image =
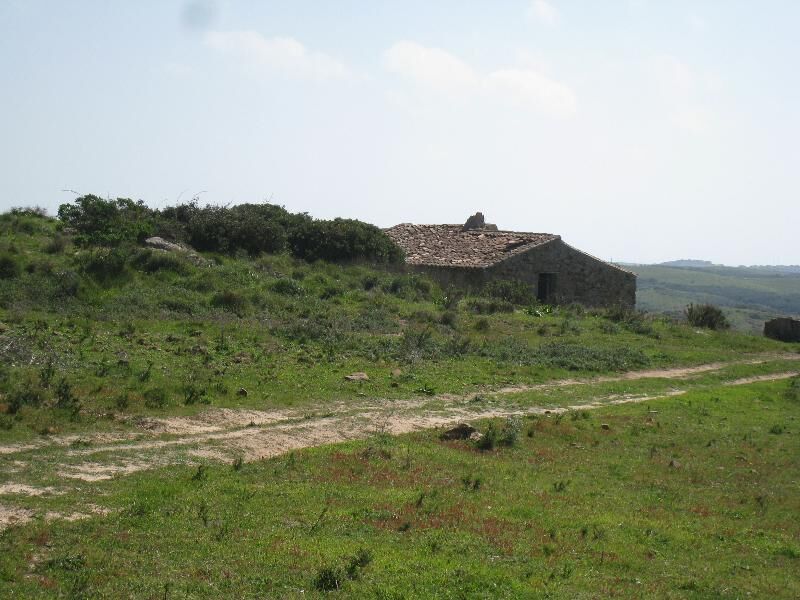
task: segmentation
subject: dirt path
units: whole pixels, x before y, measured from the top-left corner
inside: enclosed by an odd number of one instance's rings
[[[309,415],[299,410],[260,411],[256,410],[212,409],[193,417],[153,418],[140,422],[141,433],[123,435],[61,436],[35,443],[0,446],[0,473],[23,479],[31,467],[46,464],[60,483],[58,488],[11,482],[0,485],[0,496],[37,496],[66,493],[73,487],[171,464],[200,463],[206,461],[231,462],[238,458],[248,461],[275,456],[297,449],[369,437],[377,433],[400,434],[422,429],[450,426],[460,422],[489,418],[565,412],[571,410],[590,410],[609,405],[640,402],[684,394],[688,390],[672,388],[662,393],[594,396],[591,401],[556,407],[487,404],[474,401],[474,396],[446,395],[405,400],[372,399],[324,406],[326,413],[321,416]],[[682,380],[698,374],[716,371],[737,364],[756,364],[768,361],[759,359],[732,363],[715,363],[688,368],[641,371],[583,380],[563,380],[532,386],[509,386],[491,391],[495,398],[527,391],[555,390],[566,386],[648,379]],[[32,511],[0,503],[0,528],[32,518]],[[783,379],[798,375],[798,370],[730,380],[719,384],[728,386]]]

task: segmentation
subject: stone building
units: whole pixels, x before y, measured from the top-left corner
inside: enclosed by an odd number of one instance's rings
[[[564,243],[558,235],[542,233],[529,233],[498,230],[496,226],[485,223],[483,215],[478,213],[469,218],[465,225],[430,225],[400,224],[386,230],[390,238],[405,251],[407,264],[413,269],[428,274],[443,285],[475,290],[492,280],[519,280],[527,283],[540,301],[547,303],[564,303],[577,302],[587,306],[604,306],[619,305],[632,308],[635,304],[636,275],[615,265],[605,262]]]

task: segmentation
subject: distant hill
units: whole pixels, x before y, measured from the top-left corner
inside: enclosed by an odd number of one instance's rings
[[[779,316],[800,316],[800,266],[773,266],[729,267],[711,264],[707,261],[673,261],[656,265],[629,265],[630,269],[637,273],[637,307],[643,310],[680,315],[688,303],[713,303],[723,308],[736,328],[756,332],[762,331],[764,321]],[[689,262],[692,266],[677,264]]]
[[[683,267],[699,268],[715,266],[711,261],[691,259],[680,259],[676,260],[659,263],[660,266]]]

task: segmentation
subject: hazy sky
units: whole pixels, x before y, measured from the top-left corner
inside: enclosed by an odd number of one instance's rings
[[[52,210],[75,195],[61,190],[138,198],[159,207],[202,192],[201,201],[217,203],[270,201],[320,217],[353,216],[385,227],[399,222],[458,223],[479,209],[500,228],[561,234],[564,240],[604,259],[644,262],[693,257],[731,264],[800,263],[800,2],[793,0],[549,0],[127,1],[0,0],[0,209],[37,204]]]

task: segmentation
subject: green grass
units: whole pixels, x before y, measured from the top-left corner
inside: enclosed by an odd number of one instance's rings
[[[293,453],[279,458],[237,466],[179,467],[84,486],[77,497],[26,498],[27,506],[63,510],[90,500],[113,510],[109,516],[74,522],[39,520],[0,534],[0,595],[7,597],[314,597],[326,594],[317,588],[340,587],[342,597],[388,598],[651,597],[797,597],[800,592],[800,497],[797,486],[800,445],[800,401],[796,385],[784,381],[729,388],[710,385],[681,397],[524,420],[517,443],[482,452],[467,442],[441,442],[433,431],[393,438],[378,436],[369,440]]]

